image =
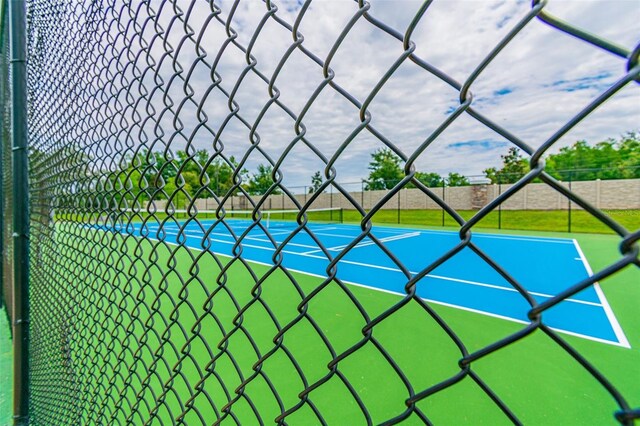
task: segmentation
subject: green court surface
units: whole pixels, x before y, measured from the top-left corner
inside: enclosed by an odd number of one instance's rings
[[[460,350],[424,309],[412,301],[374,327],[371,340],[364,337],[365,315],[372,319],[401,301],[401,296],[349,285],[342,289],[336,282],[323,283],[321,278],[293,273],[297,287],[283,271],[256,264],[249,265],[197,251],[62,223],[55,243],[42,248],[42,259],[55,259],[56,274],[43,265],[33,270],[34,285],[42,285],[32,306],[32,327],[52,327],[63,332],[50,348],[36,356],[47,357],[49,368],[80,391],[77,400],[65,401],[84,424],[124,423],[131,412],[134,425],[154,417],[170,424],[183,412],[186,424],[200,424],[201,419],[215,419],[228,401],[233,401],[227,423],[256,424],[256,412],[268,424],[285,409],[300,406],[287,419],[288,424],[317,424],[310,401],[328,424],[366,424],[359,403],[366,407],[374,424],[403,414],[409,391],[377,346],[385,347],[416,393],[459,373]],[[544,333],[537,331],[522,340],[473,362],[472,368],[525,424],[612,424],[617,405],[603,386]],[[613,383],[632,406],[640,406],[640,323],[636,301],[640,299],[639,270],[630,267],[600,283],[630,343],[632,349],[561,335]],[[436,424],[510,424],[509,420],[469,376],[416,404]],[[525,327],[520,324],[444,306],[431,306],[452,328],[471,353]],[[618,238],[605,235],[574,234],[595,272],[618,259]],[[334,357],[356,346],[360,347],[332,369],[329,365]],[[304,399],[309,401],[299,405],[301,390],[313,383],[319,384]],[[405,424],[421,424],[419,417],[412,415]],[[70,315],[48,317],[53,309]],[[360,301],[362,312],[353,304],[352,297]],[[35,371],[34,384],[43,379]],[[106,407],[100,412],[88,407]],[[300,302],[313,293],[307,304]]]
[[[10,328],[5,309],[0,307],[0,425],[9,425],[12,421],[12,343],[10,335]]]

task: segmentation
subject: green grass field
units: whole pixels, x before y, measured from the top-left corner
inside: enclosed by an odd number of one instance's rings
[[[494,211],[487,215],[476,227],[485,229],[528,230],[551,232],[568,232],[568,212],[559,210],[540,211],[532,210],[504,210],[500,213]],[[400,210],[399,216],[397,210],[379,210],[373,218],[374,223],[389,224],[417,225],[433,227],[442,226],[443,215],[441,210]],[[580,210],[572,210],[571,215],[571,231],[578,233],[612,233],[611,230],[587,212]],[[640,225],[640,210],[608,210],[607,214],[616,221],[628,229],[638,229]],[[356,210],[345,210],[343,219],[348,222],[359,222],[362,218]],[[469,220],[478,211],[462,210],[458,212],[465,220]],[[451,216],[445,214],[444,221],[444,227],[458,226]]]
[[[569,227],[568,210],[504,210],[501,212],[493,211],[477,224],[473,229],[498,230],[513,230],[555,232],[568,232]],[[433,228],[443,227],[443,210],[390,210],[380,210],[373,216],[373,222],[379,224],[394,224],[423,226]],[[571,232],[580,233],[613,234],[611,230],[590,214],[581,210],[572,210],[571,215]],[[309,221],[342,221],[352,223],[359,223],[363,217],[355,210],[343,210],[341,214],[337,212],[323,211],[309,213]],[[640,228],[640,210],[606,210],[605,213],[620,224],[631,230]],[[272,214],[272,220],[295,220],[297,214],[287,213],[279,214],[274,210]],[[58,219],[83,221],[90,219],[74,214],[69,215],[61,215]],[[450,215],[444,214],[444,227],[454,227],[458,225]],[[458,212],[465,220],[469,220],[478,211],[470,210],[459,210]],[[214,211],[198,212],[198,218],[207,219],[215,218]],[[157,212],[154,217],[158,220],[164,220],[168,215],[163,212]],[[142,217],[128,214],[127,219],[136,222],[142,221]],[[175,213],[174,218],[181,220],[188,218],[187,213]],[[250,215],[239,215],[243,218],[250,219]],[[235,217],[230,209],[226,214]],[[94,216],[90,220],[97,220]]]
[[[298,288],[282,270],[220,258],[219,265],[211,254],[100,232],[62,223],[55,243],[43,247],[33,268],[32,327],[50,331],[34,358],[34,381],[38,401],[57,400],[53,406],[67,407],[65,413],[83,424],[124,423],[130,414],[134,425],[152,417],[170,424],[184,411],[186,425],[210,423],[230,401],[234,401],[226,423],[257,424],[257,414],[268,424],[281,413],[282,408],[300,407],[287,418],[288,424],[318,424],[311,402],[328,424],[365,424],[365,416],[343,379],[348,381],[375,424],[401,414],[409,392],[376,345],[384,347],[417,392],[459,373],[460,351],[430,316],[415,303],[408,304],[373,328],[373,340],[363,337],[364,314],[373,319],[400,301],[399,296],[354,286],[341,287],[336,283],[301,274],[293,274]],[[612,424],[616,402],[592,376],[542,332],[537,331],[524,339],[473,363],[472,368],[525,424],[567,425]],[[640,406],[640,318],[635,301],[640,300],[639,270],[629,268],[603,282],[602,287],[633,348],[628,349],[569,336],[562,336],[592,362],[622,392],[632,406]],[[416,404],[436,424],[511,424],[498,408],[469,376],[456,384]],[[519,324],[443,306],[432,305],[472,352],[524,327]],[[616,260],[618,239],[608,235],[574,234],[596,272]],[[334,356],[356,346],[360,348],[339,362],[337,370],[327,367]],[[300,405],[299,392],[311,383],[319,384]],[[51,392],[57,385],[62,389],[77,389],[77,393]],[[34,420],[46,423],[46,414],[38,411]],[[348,293],[361,304],[363,312],[356,309]],[[405,424],[422,423],[413,414]],[[313,293],[313,297],[301,306],[301,300]],[[273,339],[282,328],[286,330],[279,339]],[[62,376],[63,382],[47,381]]]

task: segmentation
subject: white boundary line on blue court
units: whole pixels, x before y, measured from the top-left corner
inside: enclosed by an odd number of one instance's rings
[[[514,288],[493,284],[450,277],[429,274],[424,277],[427,278],[436,279],[455,282],[516,293],[519,292]],[[392,272],[403,273],[398,268],[353,261],[342,259],[341,263],[375,269],[387,270]],[[315,255],[310,252],[297,252],[284,249],[281,253],[306,257],[329,261],[325,256]],[[568,302],[605,308],[602,304],[593,302],[570,298],[564,300]],[[262,246],[244,243],[240,243],[245,247],[274,252],[277,248],[269,246]],[[236,244],[234,240],[228,240],[216,239],[208,237],[208,241],[231,245]],[[545,293],[529,291],[530,295],[542,297],[550,299],[556,296]],[[201,241],[203,236],[185,232],[180,234],[193,238],[200,238]],[[165,235],[179,236],[179,233],[164,231]],[[267,242],[271,242],[263,239],[252,238],[252,240]],[[418,275],[417,271],[407,271],[413,275]],[[203,247],[188,247],[199,250]],[[220,255],[224,255],[218,252],[211,252]],[[313,252],[320,252],[320,250],[314,250]],[[248,260],[257,262],[256,260],[247,259]],[[150,238],[159,241],[157,238]],[[288,242],[287,246],[292,244]],[[250,239],[246,236],[245,239]]]
[[[619,341],[615,342],[581,334],[553,327],[554,330],[590,340],[629,348],[628,342],[622,333],[623,339],[621,339],[616,328],[617,321],[613,323],[604,305],[592,302],[569,298],[565,302],[576,303],[603,308]],[[500,286],[492,284],[428,274],[426,278],[436,279],[455,282],[505,291],[513,292],[517,292],[516,288]],[[422,298],[425,300],[442,305],[504,319],[524,324],[528,322],[493,313],[438,301],[432,299]],[[399,269],[364,263],[345,260],[340,261],[344,263],[371,268],[389,270],[395,272],[402,273]],[[382,289],[376,287],[343,280],[344,282],[366,288],[398,295],[403,295],[403,293]],[[315,258],[328,261],[327,257],[285,250],[280,251],[286,254]],[[275,247],[267,247],[248,244],[242,244],[246,247],[269,251],[275,251]],[[286,267],[288,270],[308,275],[323,278],[327,278],[325,276]],[[554,295],[536,292],[528,292],[532,295],[551,299]],[[233,241],[214,239],[209,240],[226,244],[236,244]],[[274,266],[271,264],[251,259],[247,259],[248,261],[267,266]],[[184,236],[195,238],[202,238],[202,236],[183,232]],[[217,252],[212,252],[218,255],[230,258],[234,257]],[[165,231],[165,234],[177,236],[179,234]],[[163,242],[172,245],[180,245],[163,240]],[[201,247],[188,247],[199,251]],[[415,276],[415,271],[408,271]],[[627,341],[627,345],[623,344]]]
[[[552,329],[561,333],[601,343],[627,348],[631,347],[619,324],[598,283],[594,283],[594,288],[602,304],[572,299],[565,299],[565,301],[597,306],[601,306],[604,310],[618,340],[617,342],[577,333],[554,327]],[[436,304],[522,324],[529,324],[529,322],[493,313],[439,301],[425,298],[421,299]],[[446,277],[428,275],[427,277],[460,282],[508,291],[518,291],[512,288],[503,287],[485,283],[475,282]],[[345,280],[340,281],[352,285],[372,290],[400,296],[406,296],[406,294]],[[561,239],[575,246],[589,276],[594,275],[579,245],[575,239]],[[381,269],[401,272],[400,269],[343,260],[341,262]],[[326,280],[326,276],[309,272],[286,267],[289,271],[319,278]],[[324,256],[307,255],[293,251],[282,250],[283,253],[329,260]],[[181,246],[181,244],[144,236],[148,239],[174,246]],[[273,267],[273,264],[250,259],[246,259],[247,261],[264,266]],[[275,251],[275,248],[243,244],[245,246],[264,250]],[[212,251],[216,255],[232,259],[234,256]],[[549,298],[554,296],[540,293],[528,292],[531,294]],[[215,239],[209,240],[229,244],[235,244],[235,242]],[[185,243],[184,247],[202,251],[203,247],[189,247]],[[105,232],[112,232],[108,229],[91,228]],[[191,237],[202,239],[203,236],[190,234]],[[164,234],[177,235],[179,234],[165,231]],[[535,239],[521,238],[525,240],[531,241]],[[439,233],[437,230],[429,233]],[[137,237],[142,237],[141,235],[133,235]],[[454,234],[456,232],[445,232]],[[415,274],[412,270],[408,272]],[[188,235],[183,230],[183,234]]]
[[[599,283],[595,282],[593,286],[596,293],[608,318],[621,346],[628,348],[632,348],[618,321]],[[589,276],[593,276],[593,271],[584,254],[577,240],[573,238],[573,243],[586,270]]]
[[[466,311],[513,322],[521,324],[530,324],[529,322],[501,315],[475,309],[424,298],[422,299],[431,303],[452,308]],[[625,346],[619,342],[615,342],[565,330],[553,327],[550,327],[556,331],[565,334],[601,343],[629,348],[631,346]],[[349,281],[341,280],[344,283],[355,286],[381,292],[403,297],[407,294],[378,288]],[[290,268],[286,268],[288,271],[322,279],[326,279],[326,276]],[[249,262],[273,268],[273,264],[247,259]],[[214,253],[217,255],[232,259],[235,257],[220,253]],[[180,244],[162,241],[164,243],[175,246],[181,246]],[[188,248],[199,250],[199,249],[186,246]],[[103,232],[109,232],[105,230]]]
[[[502,235],[478,232],[474,232],[471,239],[476,238],[501,239],[522,241],[543,242],[566,244],[573,244],[572,239],[566,238],[544,237],[534,237],[510,235]],[[458,235],[459,233],[455,231],[425,229],[405,227],[399,228],[395,228],[385,225],[375,224],[373,232],[400,233],[404,233],[408,231],[415,231],[426,234],[436,234],[434,235],[449,234]],[[358,225],[347,223],[339,225],[342,227],[348,227],[355,228],[360,231],[362,230]],[[312,227],[310,231],[315,231]]]
[[[377,239],[381,242],[386,242],[415,237],[421,234],[418,232],[413,232],[409,233],[399,234],[392,236]],[[370,240],[371,241],[361,242],[355,245],[353,248],[359,248],[376,244],[374,241]],[[349,245],[342,245],[326,248],[327,251],[339,251],[344,249]],[[298,253],[301,255],[305,255],[322,251],[321,249],[317,249],[306,252]],[[348,237],[352,239],[354,237]]]

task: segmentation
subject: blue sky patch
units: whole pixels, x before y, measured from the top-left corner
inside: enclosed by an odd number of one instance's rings
[[[494,96],[503,96],[509,94],[513,92],[513,89],[507,87],[494,91]]]
[[[509,143],[502,141],[497,141],[489,139],[482,139],[480,140],[473,140],[463,141],[452,143],[447,145],[448,148],[452,148],[454,149],[468,147],[490,149],[505,146]]]
[[[610,85],[601,81],[612,76],[610,72],[604,72],[593,76],[588,76],[570,80],[556,80],[549,86],[557,88],[562,91],[569,92],[592,89],[603,90],[607,88]]]

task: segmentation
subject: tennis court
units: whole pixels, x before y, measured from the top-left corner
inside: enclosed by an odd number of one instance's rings
[[[522,323],[528,322],[527,313],[531,307],[525,298],[499,273],[467,246],[425,275],[422,271],[461,242],[456,232],[374,226],[370,236],[361,237],[362,231],[358,225],[330,221],[310,222],[303,228],[290,218],[278,220],[278,212],[269,212],[258,225],[246,213],[227,216],[224,221],[213,219],[186,220],[148,223],[130,223],[121,232],[227,256],[232,256],[241,250],[243,259],[273,266],[281,255],[282,265],[289,270],[320,277],[332,276],[331,261],[335,262],[335,276],[345,282],[389,293],[404,294],[407,283],[416,281],[416,294],[427,301]],[[570,239],[474,233],[472,238],[477,247],[495,261],[510,276],[523,286],[538,303],[544,302],[591,275],[591,269],[577,241]],[[599,286],[594,285],[565,300],[544,313],[544,321],[555,330],[592,340],[626,347],[630,345]],[[520,262],[523,255],[527,255],[528,263]],[[358,242],[349,250],[352,241]]]

